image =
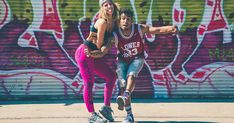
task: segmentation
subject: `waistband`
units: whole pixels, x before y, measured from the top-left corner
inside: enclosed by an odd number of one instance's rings
[[[87,40],[82,43],[87,46],[92,50],[98,50],[97,46],[93,43],[91,41],[87,41]]]
[[[118,53],[117,56],[118,59],[126,62],[129,63],[133,60],[136,59],[141,58],[145,59],[144,53],[141,53],[134,56],[128,57],[125,58],[125,56],[124,58],[122,54]]]

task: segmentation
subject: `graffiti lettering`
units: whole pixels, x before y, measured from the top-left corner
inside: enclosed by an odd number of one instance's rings
[[[221,49],[215,48],[217,49],[213,49],[209,50],[209,56],[211,59],[212,60],[216,59],[224,61],[230,60],[233,61],[234,59],[234,52],[233,48],[229,49]]]
[[[33,66],[43,67],[45,65],[45,61],[43,57],[39,56],[33,56],[29,57],[29,56],[24,55],[22,56],[11,56],[10,60],[13,65],[18,66],[22,66],[26,67]]]

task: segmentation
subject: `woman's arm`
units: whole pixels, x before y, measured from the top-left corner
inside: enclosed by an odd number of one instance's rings
[[[96,50],[90,51],[87,49],[85,49],[85,51],[86,55],[94,58],[100,58],[104,56],[104,55],[108,53],[108,52],[115,43],[115,41],[113,37],[109,37],[107,42],[108,42],[106,45],[102,46],[100,50]]]
[[[107,28],[107,24],[105,20],[103,19],[98,19],[95,24],[95,28],[98,30],[97,35],[97,44],[96,44],[98,49],[100,49],[103,44],[104,40],[103,42],[104,38],[104,36]]]

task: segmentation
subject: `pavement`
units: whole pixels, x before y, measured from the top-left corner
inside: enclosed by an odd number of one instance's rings
[[[133,99],[132,106],[135,118],[136,123],[234,123],[234,100],[228,100],[230,99],[222,100],[198,100],[190,99],[192,100],[178,99],[139,99]],[[43,101],[39,100],[33,101],[26,100],[24,101],[0,101],[0,123],[87,123],[87,119],[89,115],[86,110],[83,102],[78,100],[51,100]],[[117,109],[117,105],[113,99],[112,102],[112,108],[114,112],[115,122],[113,123],[120,123],[124,118],[126,114],[125,111],[120,111]],[[98,111],[103,104],[101,99],[94,99],[96,111]]]

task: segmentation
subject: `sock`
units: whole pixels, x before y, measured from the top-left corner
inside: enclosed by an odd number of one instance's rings
[[[131,93],[130,91],[126,90],[123,95],[126,99],[130,97]]]
[[[125,110],[127,113],[127,115],[133,114],[132,113],[131,105],[129,106],[125,106]]]

